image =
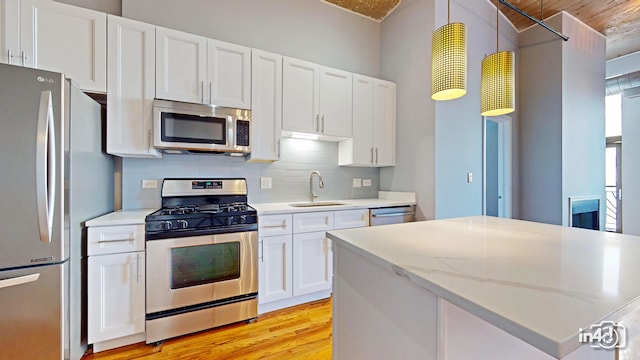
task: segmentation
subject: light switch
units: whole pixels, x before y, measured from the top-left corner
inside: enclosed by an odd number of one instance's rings
[[[362,187],[362,179],[360,178],[353,178],[353,186],[354,188],[358,188]]]
[[[470,172],[468,172],[467,175],[467,183],[472,183],[473,179],[473,174]]]
[[[272,178],[266,177],[264,177],[260,179],[261,181],[261,189],[271,189],[272,187]]]
[[[363,185],[364,187],[368,187],[372,186],[372,180],[370,179],[363,179]]]

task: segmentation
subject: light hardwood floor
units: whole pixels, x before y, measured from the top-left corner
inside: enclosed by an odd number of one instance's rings
[[[253,324],[240,323],[167,340],[157,346],[140,343],[94,354],[89,350],[81,360],[168,359],[285,359],[312,359],[316,360],[331,359],[331,298],[261,315]]]

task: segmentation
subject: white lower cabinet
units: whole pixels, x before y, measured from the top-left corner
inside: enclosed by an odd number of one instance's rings
[[[330,245],[330,241],[326,236],[326,232],[311,232],[313,233],[293,234],[293,257],[294,261],[293,282],[293,295],[295,296],[308,294],[324,290],[330,290],[332,286],[332,259]]]
[[[293,214],[259,215],[259,314],[329,297],[332,289],[333,261],[331,242],[326,236],[327,231],[368,225],[368,209],[295,213]]]
[[[145,262],[144,239],[144,225],[125,225],[123,226],[111,226],[89,227],[88,232],[88,275],[87,279],[88,285],[88,343],[93,345],[93,351],[97,352],[145,340]]]

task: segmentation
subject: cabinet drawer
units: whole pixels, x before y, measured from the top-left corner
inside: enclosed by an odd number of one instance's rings
[[[259,229],[258,229],[260,237],[281,235],[292,234],[292,214],[278,214],[276,215],[260,215],[258,221],[259,225]]]
[[[321,231],[332,230],[334,227],[334,213],[330,211],[328,212],[319,212],[307,213],[293,214],[293,233],[301,233]]]
[[[133,251],[141,251],[145,249],[145,231],[143,223],[138,225],[128,225],[108,226],[88,227],[88,242],[87,251],[89,256]]]
[[[334,229],[344,229],[361,227],[365,227],[369,225],[369,209],[357,209],[355,210],[349,210],[335,211],[334,216]]]

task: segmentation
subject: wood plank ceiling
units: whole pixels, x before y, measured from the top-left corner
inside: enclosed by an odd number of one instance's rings
[[[640,51],[640,0],[513,0],[507,1],[537,18],[547,18],[563,10],[572,15],[607,37],[607,60],[635,52]],[[396,8],[401,0],[322,0],[324,1],[370,18],[380,22],[392,11]],[[518,30],[524,30],[535,23],[501,4],[500,9]],[[486,0],[493,3],[497,0]],[[543,11],[541,15],[541,4]]]

